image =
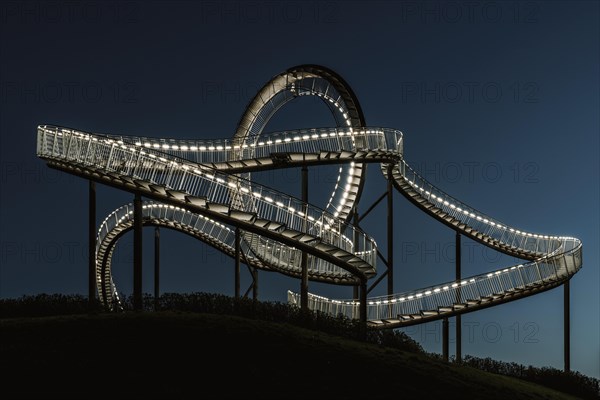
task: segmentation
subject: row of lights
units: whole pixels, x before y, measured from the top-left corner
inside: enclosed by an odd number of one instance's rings
[[[461,208],[454,205],[445,200],[441,197],[424,190],[424,188],[420,188],[417,184],[409,180],[408,182],[417,189],[419,189],[431,198],[456,211],[461,212],[465,215],[472,218],[495,227],[506,230],[507,227],[496,223],[466,210],[462,210]],[[394,299],[378,301],[372,302],[374,301],[369,302],[369,305],[394,303],[397,301],[401,302],[407,300],[405,299],[411,300],[416,297],[416,298],[420,298],[424,295],[432,295],[432,290],[422,293],[418,293],[415,295],[411,295],[406,298],[402,297],[398,299]],[[566,237],[546,236],[522,232],[509,227],[509,231],[514,232],[518,234],[536,238],[553,239],[573,239],[575,238]],[[501,271],[496,271],[495,273],[491,273],[487,275],[489,277],[518,268],[522,267],[522,265],[514,266],[509,269],[508,268]],[[330,300],[324,297],[313,295],[311,295],[322,300],[326,300],[335,303],[344,303],[343,301],[337,300]],[[445,287],[433,289],[433,293],[441,292],[439,291],[444,290],[449,290],[449,286],[443,286]],[[64,130],[66,134],[67,133],[72,133],[78,136],[84,137],[86,136],[74,131]],[[122,141],[116,141],[122,148],[127,149],[127,148]],[[351,177],[348,177],[348,183],[345,188],[347,192],[351,184],[349,184]],[[222,150],[222,146],[218,146],[214,148],[209,148],[209,150],[217,149],[218,150]],[[265,197],[265,201],[272,202],[274,201],[269,197]],[[276,205],[280,207],[285,206],[280,202],[276,202]],[[310,138],[307,134],[301,138],[305,140]],[[217,225],[229,230],[230,229],[221,224],[217,223]],[[467,284],[467,281],[461,281],[459,285],[464,285]],[[458,282],[451,285],[453,288],[459,286]],[[178,146],[174,145],[171,148],[174,150],[178,150]],[[345,302],[345,304],[350,304],[354,305],[357,302]],[[186,146],[180,146],[183,151],[187,150]],[[351,175],[353,172],[354,163],[352,163],[352,167],[350,171]],[[214,178],[214,175],[205,174],[207,177]],[[302,140],[297,135],[293,140]],[[161,205],[152,205],[152,207],[161,207],[164,205],[160,204]],[[314,218],[309,216],[308,219],[314,222]],[[230,187],[231,186],[235,187],[235,185],[228,181]],[[155,143],[152,147],[159,147],[159,145]],[[106,142],[111,143],[113,142],[110,138]],[[164,150],[166,146],[168,150],[168,145],[164,145],[162,147]],[[303,212],[298,212],[299,215],[304,216]],[[145,147],[150,147],[148,142],[147,144],[146,142]],[[179,207],[169,206],[171,208],[175,208],[180,209]],[[318,135],[312,135],[313,140],[317,136]],[[347,193],[344,193],[345,195],[343,199],[347,198]],[[263,142],[259,142],[259,146],[264,144]],[[167,160],[161,157],[161,161],[165,161]],[[201,172],[195,169],[194,172],[200,173]],[[217,178],[221,183],[224,181],[221,179]],[[476,280],[472,279],[468,282],[473,282]],[[340,132],[340,136],[342,136],[344,132]],[[268,145],[273,143],[268,141],[267,144]],[[326,136],[326,134],[321,134],[322,137]],[[136,143],[137,146],[141,145],[141,143]],[[344,236],[345,239],[351,242],[351,241]],[[351,135],[353,133],[349,132],[347,133]],[[340,179],[338,176],[338,184]],[[95,142],[98,139],[94,138]],[[239,145],[234,147],[239,148]],[[186,166],[183,167],[187,170]],[[321,223],[318,220],[317,223]],[[338,214],[336,211],[336,216]],[[335,136],[335,133],[332,134]],[[201,216],[202,218],[206,217]],[[61,134],[59,131],[59,135]],[[177,165],[177,163],[173,163]],[[166,205],[163,207],[167,207]],[[130,210],[130,214],[132,213]],[[336,187],[337,189],[337,182]],[[214,222],[213,220],[210,221]]]
[[[347,111],[345,104],[340,104],[338,101],[327,94],[329,90],[326,90],[325,93],[321,92],[310,92],[305,94],[315,94],[319,97],[321,97],[330,102],[341,115],[349,129],[348,135],[351,136],[356,134],[351,126],[352,124]],[[341,212],[343,212],[344,208],[349,201],[351,209],[355,198],[355,196],[349,198],[349,190],[345,189],[339,200],[337,208],[334,205],[334,217],[339,217]],[[340,186],[340,182],[343,170],[340,166],[337,180],[331,195],[325,208],[326,210],[332,205],[338,189]],[[352,163],[348,174],[347,179],[355,182],[360,179],[360,176],[354,176],[354,163]],[[328,85],[327,89],[329,89]]]
[[[474,214],[455,206],[447,201],[443,200],[443,198],[435,195],[434,194],[424,190],[424,188],[420,188],[416,183],[409,180],[408,182],[417,189],[419,189],[431,198],[439,202],[442,202],[444,206],[448,206],[452,209],[456,209],[456,211],[461,212],[469,217],[474,218],[487,224],[498,227],[500,229],[506,229],[507,227],[501,225],[487,219]],[[564,237],[560,237],[552,236],[552,237],[522,232],[509,227],[509,231],[514,232],[518,234],[525,235],[529,237],[541,238],[548,239],[548,238],[555,239],[569,239],[574,240],[574,238]],[[89,135],[84,135],[78,132],[66,129],[62,129],[63,133],[73,134],[80,137],[84,137],[89,140]],[[116,141],[122,148],[127,149],[127,148],[121,140]],[[114,143],[113,139],[107,139],[106,142],[110,144]],[[265,197],[265,201],[272,202],[274,201],[269,197]],[[277,206],[283,207],[283,203],[279,202],[276,202]],[[342,235],[347,242],[351,243],[351,240]],[[314,221],[314,217],[308,216],[309,221]],[[224,181],[218,177],[216,181],[221,181],[218,183],[223,183]],[[229,186],[236,187],[232,182],[228,182]],[[330,225],[325,225],[325,229],[330,229]],[[298,212],[299,215],[303,217],[305,215],[301,212]],[[207,177],[214,178],[214,175],[207,175]],[[350,185],[348,183],[345,189],[348,190]],[[165,161],[167,160],[161,157],[160,158],[161,161]],[[188,166],[183,165],[184,169],[188,169]],[[47,129],[43,129],[47,132],[53,132]],[[343,199],[347,198],[347,193],[344,193],[345,195]],[[321,221],[317,221],[316,224],[321,224]],[[351,174],[353,172],[353,168],[350,171]],[[351,180],[351,177],[348,177],[348,180]],[[173,164],[178,165],[174,161]],[[289,211],[293,212],[293,208]],[[496,272],[497,275],[500,271]],[[57,132],[60,134],[62,132]],[[352,167],[354,166],[352,162]],[[149,156],[153,156],[152,154]],[[196,172],[197,170],[193,171]],[[338,179],[339,182],[339,176]]]
[[[414,182],[410,180],[407,180],[412,186],[424,193],[432,199],[438,202],[451,209],[463,214],[468,217],[473,218],[479,221],[502,230],[509,230],[509,232],[524,236],[543,239],[566,240],[572,240],[575,238],[542,235],[525,232],[504,226],[467,210],[457,206],[430,192],[419,186]],[[349,194],[350,184],[352,177],[348,175],[347,182],[344,188],[344,192],[340,201],[339,208],[335,211],[334,216],[337,217],[345,204]],[[63,129],[57,133],[62,136],[62,132],[69,134],[73,134],[80,137],[83,137],[89,140],[89,135],[85,135],[79,132],[67,129]],[[111,144],[116,142],[122,148],[132,150],[125,146],[122,140],[116,141],[110,139],[106,139],[106,143]],[[329,203],[332,201],[336,190],[339,185],[339,183],[342,170],[340,167],[340,174],[337,182],[331,197]],[[312,137],[308,135],[301,136],[303,137],[297,136],[292,140],[307,140]],[[346,132],[341,131],[337,133],[341,136],[345,135],[359,134],[350,131]],[[223,146],[209,146],[208,150],[223,150]],[[185,151],[186,146],[182,146],[172,145],[171,147],[174,151],[180,148]],[[351,176],[354,171],[354,163],[352,161],[349,173]],[[153,143],[152,147],[157,148],[162,147],[157,143]],[[169,145],[163,143],[162,148],[165,149],[169,149]],[[146,142],[143,147],[151,147],[151,143]],[[168,161],[162,157],[158,157],[160,161],[164,162]],[[368,133],[370,132],[383,133],[382,131],[365,131]],[[44,127],[42,128],[47,132],[52,132],[52,131]],[[331,132],[329,136],[336,136],[335,132]],[[201,152],[207,148],[203,146],[200,147]],[[206,173],[207,177],[213,178],[214,176]],[[142,142],[136,142],[136,146],[140,146]],[[149,154],[150,158],[155,158],[154,154]],[[313,133],[312,138],[318,137],[319,136]],[[288,137],[284,141],[291,141],[292,139]],[[273,143],[267,140],[267,146]],[[231,146],[225,146],[225,149],[231,149]],[[322,132],[321,137],[328,135]],[[330,102],[334,102],[331,98],[327,98]],[[336,102],[334,104],[343,111]],[[194,151],[194,145],[189,149]],[[234,146],[235,149],[239,149],[240,146]],[[276,142],[281,142],[281,139],[277,139]],[[246,147],[249,146],[245,144],[242,146]],[[299,212],[300,216],[304,215],[300,212]],[[364,135],[364,131],[360,133]],[[96,141],[98,139],[92,138]],[[255,145],[253,142],[251,146]],[[261,145],[262,141],[258,144]],[[186,166],[183,167],[187,170]]]
[[[194,214],[183,208],[171,205],[164,204],[158,203],[147,203],[142,206],[143,209],[169,209],[174,211],[178,211],[186,213],[186,214],[195,215],[212,223],[230,232],[233,231],[229,227],[210,218],[204,216],[200,214]],[[109,220],[111,220],[113,216],[115,216],[116,224],[119,225],[124,221],[131,218],[133,215],[133,210],[129,210],[126,214],[121,217],[117,219],[116,216],[124,209],[132,207],[132,204],[127,205],[119,208],[110,213],[103,221],[98,231],[98,236],[100,237],[102,231],[106,226],[107,233],[109,232],[108,225]]]
[[[341,210],[348,200],[350,192],[352,177],[354,177],[354,181],[360,177],[353,176],[355,169],[355,165],[352,161],[349,173],[351,176],[346,177],[348,182],[345,186],[344,191],[339,206],[335,212],[333,217],[338,217]],[[105,139],[104,142],[111,145],[115,143],[125,150],[134,151],[137,149],[127,147],[122,140]],[[150,153],[150,155],[140,150],[140,154],[145,155],[147,154],[150,158],[156,158],[162,162],[167,162],[167,159]],[[209,173],[203,173],[194,167],[193,172],[197,174],[202,175],[210,179],[214,179],[215,176]],[[162,146],[157,143],[152,143],[146,142],[143,147],[150,148],[159,148]],[[340,174],[337,182],[329,202],[332,201],[340,179],[342,168],[340,168]],[[301,137],[297,136],[292,140],[307,140],[311,138],[308,134]],[[171,161],[171,165],[180,166],[186,170],[190,168],[189,166]],[[89,138],[89,135],[84,135],[78,132],[68,130],[64,130],[68,133],[74,133],[79,136]],[[339,131],[338,136],[357,134],[359,133]],[[369,130],[361,132],[361,134],[368,133],[383,133],[383,131]],[[287,209],[293,213],[295,210],[300,217],[304,217],[304,213],[300,211],[297,211],[292,208]],[[219,150],[223,150],[222,146],[211,147],[210,145],[209,150],[215,149]],[[269,197],[265,197],[265,201],[272,203],[273,199]],[[351,240],[342,235],[343,239],[348,243],[352,243]],[[233,188],[237,187],[232,182],[228,182],[228,186]],[[217,177],[216,179],[218,183],[224,183],[223,179]],[[165,149],[169,149],[169,145],[163,143],[162,148]],[[181,147],[177,145],[172,145],[171,148],[175,150]],[[324,225],[325,229],[330,230],[332,229],[331,225]],[[330,132],[328,136],[336,136],[336,132]],[[312,222],[314,221],[314,217],[308,216],[307,218]],[[135,146],[141,146],[142,142],[136,142]],[[285,141],[291,141],[292,139],[288,137],[283,140]],[[260,198],[260,194],[255,192],[254,195]],[[327,136],[327,133],[322,133],[321,137]],[[318,137],[319,136],[313,133],[312,138]],[[276,139],[276,143],[281,141],[281,139]],[[280,207],[282,207],[283,203],[279,203]],[[239,146],[234,146],[234,148],[239,148]],[[320,224],[319,220],[316,224]],[[225,146],[230,149],[230,146]],[[271,143],[267,142],[267,144],[273,144]],[[203,146],[199,148],[202,150]],[[245,187],[241,189],[244,191]],[[243,145],[247,147],[249,145]]]
[[[509,232],[524,236],[542,239],[554,239],[558,240],[573,239],[566,237],[552,236],[529,233],[514,229],[500,224],[462,208],[451,203],[446,200],[441,196],[438,196],[426,190],[407,178],[405,178],[408,183],[416,189],[423,193],[444,206],[456,211],[460,214],[461,213],[467,217],[474,218],[479,221],[502,230],[508,230]]]
[[[403,297],[381,300],[368,301],[368,305],[382,305],[393,304],[399,302],[409,301],[422,298],[424,296],[428,296],[452,289],[456,289],[460,286],[465,286],[476,282],[475,277],[470,279],[459,282],[455,282],[450,285],[446,285]],[[336,300],[327,298],[327,297],[311,294],[311,296],[319,300],[336,304],[355,305],[360,302],[352,301]],[[503,273],[507,273],[518,268],[525,267],[522,264],[487,274],[487,278],[499,275]]]
[[[351,184],[347,183],[338,208],[334,213],[334,217],[338,217],[341,210],[342,210],[348,199],[349,194],[351,194],[350,190]],[[122,149],[132,151],[132,152],[138,150],[132,147],[127,147],[122,140],[105,139],[104,142],[108,144],[118,144]],[[163,157],[158,156],[141,151],[140,154],[147,155],[151,158],[157,159],[165,163],[169,161]],[[215,175],[208,173],[203,173],[194,167],[193,172],[199,175],[203,175],[207,178],[211,179],[215,179]],[[180,166],[184,169],[189,169],[190,167],[184,164],[179,164],[174,161],[171,161],[171,165]],[[304,213],[302,211],[298,211],[288,208],[292,213],[296,211],[300,217],[304,217]],[[353,241],[341,234],[342,239],[346,241],[347,243],[352,244]],[[355,165],[352,161],[349,173],[353,174],[355,169]],[[221,184],[225,182],[223,179],[217,177],[216,181]],[[236,188],[235,184],[231,182],[228,182],[228,186],[232,188]],[[273,199],[268,196],[264,199],[268,202],[272,203]],[[329,225],[324,225],[324,229],[331,230],[333,226]],[[333,198],[338,185],[336,182],[336,187],[334,188],[334,192],[330,199],[330,203]],[[89,139],[89,135],[84,135],[77,132],[78,136],[84,137]],[[155,148],[160,148],[159,143],[155,143],[151,146]],[[259,193],[254,192],[255,197],[261,198]],[[315,218],[308,216],[309,221],[313,222]],[[149,143],[145,143],[143,147],[151,147]],[[163,149],[169,148],[167,144],[162,145]],[[352,181],[352,176],[347,177],[348,182]],[[302,139],[309,139],[309,135],[305,135]],[[136,146],[141,146],[141,142],[135,142]],[[335,132],[331,132],[329,136],[335,136]],[[293,140],[300,140],[300,137],[296,136]],[[347,132],[344,134],[348,135],[352,134],[351,132]],[[345,133],[341,131],[339,132],[340,136]],[[341,174],[337,177],[339,182]],[[74,132],[68,131],[67,133],[76,133]],[[290,138],[286,138],[287,141],[291,140]],[[319,220],[316,224],[321,224]],[[378,131],[369,131],[373,133]],[[354,176],[355,180],[358,177]],[[340,167],[340,174],[342,170]],[[242,191],[246,190],[244,187]],[[97,141],[94,137],[93,139]]]
[[[408,180],[409,184],[429,196],[434,200],[441,202],[444,206],[448,206],[452,209],[469,217],[474,218],[479,221],[504,230],[508,229],[510,232],[529,237],[545,239],[572,240],[575,238],[541,235],[525,232],[504,226],[456,206],[453,204],[417,185],[415,182]],[[335,217],[339,216],[339,212],[345,203],[349,193],[351,177],[347,177],[348,182],[345,186],[345,191],[340,202],[340,206],[334,214]],[[61,128],[61,131],[56,131],[60,136],[63,133],[70,134],[90,140],[90,135],[81,133],[73,130]],[[104,141],[109,144],[117,144],[123,149],[133,151],[136,149],[128,148],[122,140],[105,139]],[[164,163],[168,161],[163,157],[157,157],[153,154],[148,154],[152,158],[157,158]],[[54,131],[44,126],[40,127],[47,133],[54,133]],[[207,178],[214,179],[214,175],[208,174],[204,174]],[[350,171],[351,175],[354,171],[354,164],[352,162]],[[223,183],[223,179],[217,178],[218,183]],[[367,133],[371,132],[384,133],[381,131],[369,131],[368,129]],[[181,165],[185,170],[190,168],[185,165]],[[159,147],[158,143],[154,143],[152,147]],[[200,170],[194,169],[194,172],[201,174]],[[338,176],[337,188],[339,184],[340,176]],[[173,165],[180,165],[175,162],[171,161]],[[98,141],[94,136],[91,140]],[[310,137],[306,134],[303,139]],[[296,136],[295,139],[300,140],[300,137]],[[136,145],[141,145],[141,142],[137,142]],[[147,142],[144,147],[149,147]],[[340,131],[340,135],[345,133]],[[346,132],[346,134],[351,134],[351,132]],[[142,151],[141,154],[147,154]],[[336,135],[333,131],[331,134]],[[164,147],[169,145],[162,145]],[[331,199],[333,199],[333,193]]]
[[[172,144],[152,142],[152,138],[145,138],[143,144],[140,140],[135,142],[136,146],[143,146],[147,148],[153,148],[159,150],[192,151],[211,151],[236,150],[252,147],[262,147],[301,141],[316,140],[327,138],[350,136],[363,136],[367,134],[374,134],[385,135],[384,131],[366,130],[355,132],[351,130],[347,131],[340,130],[340,131],[316,134],[288,137],[251,143],[249,144],[245,143],[241,145],[194,145]]]

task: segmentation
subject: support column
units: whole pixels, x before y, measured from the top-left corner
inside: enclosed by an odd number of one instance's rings
[[[96,260],[95,256],[96,238],[96,189],[95,182],[89,179],[89,185],[88,196],[89,200],[88,225],[88,244],[89,248],[88,255],[88,301],[89,311],[92,312],[95,310],[96,302]]]
[[[235,284],[234,295],[235,299],[240,299],[240,233],[239,228],[236,227],[235,232],[235,261],[234,268],[235,280]]]
[[[570,372],[571,368],[570,367],[570,281],[568,280],[563,284],[564,288],[564,368],[565,372]]]
[[[359,217],[356,205],[353,212],[353,223],[355,228],[358,228],[359,221]],[[358,247],[359,243],[358,230],[355,230],[354,236],[353,241],[354,239],[354,252],[359,251]],[[353,300],[358,300],[359,298],[359,285],[353,285]]]
[[[393,196],[392,173],[392,164],[388,165],[387,198],[387,253],[388,251],[387,260],[387,293],[390,297],[394,293],[393,282],[393,269],[394,265],[393,254],[393,245],[394,241],[393,230]]]
[[[456,362],[462,362],[462,325],[461,316],[460,314],[455,317],[456,327]],[[461,276],[461,234],[458,232],[456,232],[456,240],[455,244],[456,250],[455,256],[456,272],[456,280],[459,281],[462,279]],[[457,303],[462,303],[461,294],[461,290],[460,285],[457,289]]]
[[[443,347],[442,352],[443,360],[447,362],[449,359],[449,325],[448,318],[444,318],[442,324],[442,345]]]
[[[308,258],[306,252],[302,252],[301,265],[301,289],[300,287],[301,297],[300,301],[301,305],[301,310],[306,311],[308,310],[308,271],[307,264]],[[301,199],[303,203],[303,212],[306,218],[307,207],[308,199],[308,169],[306,166],[302,166],[301,171],[302,180],[301,195]]]
[[[254,301],[258,300],[258,270],[259,269],[255,268],[253,270],[253,287],[252,291],[253,295],[253,299]]]
[[[359,307],[361,339],[366,339],[367,321],[367,279],[362,279],[360,285],[360,303]]]
[[[159,227],[155,227],[154,248],[154,310],[158,311],[159,307],[160,287],[160,231]]]
[[[142,293],[142,255],[143,253],[142,248],[143,244],[142,237],[143,219],[142,202],[140,194],[136,193],[134,200],[134,261],[133,294],[133,306],[135,311],[141,311],[143,306]]]

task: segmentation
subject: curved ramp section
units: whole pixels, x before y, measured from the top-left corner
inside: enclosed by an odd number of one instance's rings
[[[566,281],[580,269],[582,264],[582,246],[579,240],[574,238],[559,238],[561,246],[556,255],[550,255],[533,262],[517,265],[457,281],[453,281],[418,290],[401,293],[391,296],[369,297],[367,305],[368,322],[373,328],[390,328],[413,325],[419,323],[427,322],[500,304],[544,291],[558,286]],[[350,318],[359,318],[359,303],[354,300],[337,300],[311,294],[309,298],[309,305],[311,309],[335,315],[343,315]],[[294,304],[299,304],[299,295],[288,290],[288,301]]]
[[[114,142],[145,149],[152,149],[180,158],[193,161],[204,166],[226,172],[252,172],[264,169],[294,167],[305,165],[350,164],[351,168],[358,163],[398,162],[401,156],[402,144],[402,132],[393,129],[369,127],[356,130],[345,128],[321,128],[297,130],[263,134],[259,142],[236,146],[232,140],[203,140],[163,139],[128,136],[107,136]],[[242,232],[242,247],[253,254],[260,263],[257,268],[272,269],[291,276],[299,277],[301,272],[301,253],[295,249],[286,249],[275,247],[258,235]],[[309,254],[307,263],[309,280],[341,284],[355,284],[357,279],[351,274]],[[129,215],[132,211],[130,206],[126,214],[122,215],[123,207],[117,210],[102,223],[97,241],[105,246],[114,245],[115,238],[121,230],[130,228],[132,223]],[[111,276],[110,258],[105,259],[103,247],[98,247],[97,279],[99,292],[108,300],[119,298]],[[220,243],[209,240],[204,241],[229,254],[233,244],[230,236],[228,242]],[[349,178],[343,187],[345,193],[356,195],[359,189]],[[189,234],[191,228],[172,216],[174,228]],[[249,189],[229,182],[231,197]],[[232,150],[245,157],[240,160],[232,157]],[[355,238],[344,238],[353,247]],[[354,148],[357,140],[364,145],[359,149]],[[203,241],[203,237],[194,231],[194,236]],[[250,206],[242,200],[234,202],[246,206]]]
[[[274,257],[287,251],[305,251],[313,256],[314,270],[332,270],[332,280],[345,284],[354,284],[357,280],[375,276],[376,242],[359,229],[322,210],[275,190],[238,178],[232,183],[232,175],[222,173],[217,170],[149,148],[134,145],[122,140],[116,140],[105,135],[86,133],[70,129],[40,125],[38,132],[38,155],[46,160],[50,166],[129,191],[138,192],[147,197],[207,216],[219,222],[229,224],[259,236],[262,244],[269,248]],[[232,191],[246,204],[252,205],[253,213],[232,207]],[[346,132],[340,131],[339,136],[348,136]],[[350,133],[357,136],[361,133]]]
[[[369,325],[378,328],[391,328],[411,325],[469,312],[518,299],[556,287],[572,277],[582,267],[582,245],[579,239],[568,237],[549,236],[522,231],[508,226],[470,207],[436,187],[421,176],[402,159],[391,168],[391,178],[387,164],[382,166],[382,170],[387,179],[392,179],[394,186],[410,201],[432,217],[462,234],[500,252],[531,261],[495,271],[414,291],[368,299],[367,310]],[[354,300],[336,300],[310,294],[310,309],[351,318],[358,318],[358,303]],[[299,304],[299,294],[288,291],[288,302]]]
[[[171,229],[185,233],[208,244],[233,258],[235,254],[235,233],[233,229],[210,218],[188,211],[183,208],[151,201],[144,201],[142,209],[143,221],[143,226],[157,226]],[[118,304],[119,296],[112,278],[112,256],[115,248],[121,236],[133,229],[134,207],[131,203],[120,207],[107,216],[99,227],[96,245],[96,280],[99,284],[98,291],[102,303],[108,305]],[[242,245],[240,249],[246,262],[252,267],[270,270],[269,266],[264,264],[248,247]]]
[[[403,160],[392,167],[392,182],[399,192],[411,202],[428,214],[444,224],[466,236],[487,246],[506,254],[527,260],[535,260],[556,253],[564,244],[560,237],[544,235],[524,231],[510,227],[452,197],[423,178]],[[388,179],[387,168],[384,173]]]

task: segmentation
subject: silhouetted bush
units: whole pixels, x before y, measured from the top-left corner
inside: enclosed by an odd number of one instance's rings
[[[404,332],[391,330],[372,330],[367,332],[367,341],[388,347],[398,348],[407,351],[415,353],[425,353],[421,345],[406,334]]]
[[[87,297],[79,295],[47,294],[40,294],[36,295],[23,296],[15,299],[0,299],[0,318],[27,317],[79,314],[91,311],[89,307]],[[102,310],[99,304],[93,311],[98,312]]]
[[[159,310],[231,315],[273,322],[289,323],[297,326],[353,339],[363,339],[358,321],[341,316],[336,317],[320,312],[304,312],[295,306],[278,302],[253,301],[247,298],[236,299],[227,295],[195,292],[187,294],[171,293],[166,293],[161,296],[158,303]],[[42,295],[26,296],[16,299],[8,299],[0,300],[0,318],[28,317],[76,314],[80,314],[89,312],[87,297],[79,295]],[[401,349],[412,352],[423,352],[422,347],[404,332],[384,331],[367,331],[366,341],[380,345]],[[122,311],[133,311],[133,296],[123,296],[118,309]],[[143,309],[147,311],[154,310],[154,298],[148,294],[143,295]],[[99,306],[94,312],[102,311]]]
[[[219,294],[203,293],[180,294],[176,293],[165,293],[160,298],[158,304],[159,310],[231,315],[273,322],[286,323],[339,336],[355,339],[363,339],[358,322],[342,316],[336,317],[319,312],[304,312],[295,306],[278,302],[260,302],[245,298],[239,299]],[[465,356],[461,364],[477,368],[489,372],[518,378],[533,382],[586,399],[600,399],[600,381],[577,372],[566,372],[553,368],[544,367],[540,368],[470,356]],[[15,299],[0,299],[0,318],[31,317],[78,314],[104,311],[99,304],[91,311],[86,297],[80,295],[41,294],[33,296],[25,296]],[[441,360],[441,355],[433,353],[425,353],[422,346],[403,332],[390,330],[368,330],[366,336],[366,341],[378,345],[395,348],[411,352],[426,354],[432,358]],[[133,310],[133,296],[126,296],[122,299],[119,309],[123,311]],[[143,309],[149,311],[154,309],[154,298],[146,293],[143,297]]]
[[[531,366],[525,366],[521,364],[498,361],[490,358],[479,358],[471,356],[465,356],[462,362],[463,365],[467,365],[473,367],[489,372],[518,378],[543,385],[550,388],[577,396],[584,399],[596,399],[600,398],[600,380],[586,376],[578,372],[567,372],[553,368],[547,367],[538,368]]]

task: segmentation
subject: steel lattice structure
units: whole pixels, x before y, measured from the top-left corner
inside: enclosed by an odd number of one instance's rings
[[[361,320],[373,328],[393,328],[445,318],[518,299],[565,284],[582,267],[582,245],[579,239],[526,232],[507,225],[472,208],[434,186],[408,165],[403,158],[402,133],[393,129],[367,126],[357,99],[347,83],[333,71],[317,65],[305,65],[292,68],[272,78],[249,104],[232,139],[186,140],[107,135],[48,125],[38,126],[37,154],[51,167],[148,198],[138,206],[143,224],[168,227],[188,234],[253,267],[316,281],[360,287],[360,297],[341,301],[307,293],[307,308]],[[362,190],[366,168],[368,163],[378,163],[389,184],[421,210],[457,232],[457,240],[462,235],[500,252],[523,259],[525,263],[404,293],[367,298],[366,282],[376,276],[377,244],[353,219]],[[317,166],[325,164],[339,164],[339,176],[328,202],[322,209],[294,197],[251,181],[251,172],[279,168]],[[118,208],[104,219],[95,238],[95,277],[99,299],[109,308],[119,303],[118,293],[112,278],[111,259],[114,246],[123,234],[134,227],[136,219],[135,203]],[[337,123],[337,127],[297,130],[265,134],[263,130],[270,119],[281,107],[294,98],[307,95],[318,96],[329,108]],[[293,304],[302,304],[301,295],[290,291],[287,299]]]

